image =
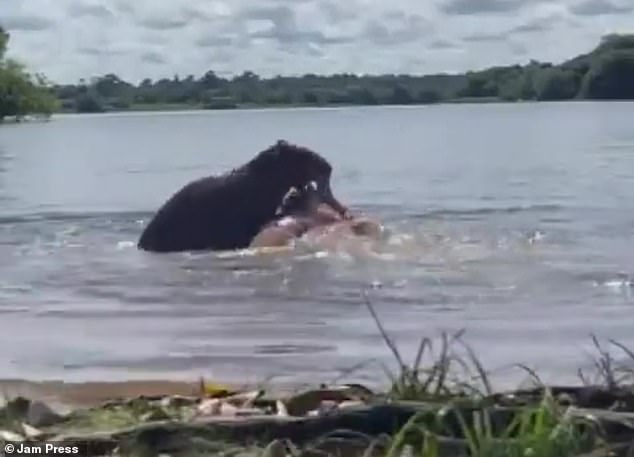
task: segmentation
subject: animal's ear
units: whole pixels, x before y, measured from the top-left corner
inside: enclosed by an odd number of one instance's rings
[[[273,145],[271,149],[275,151],[275,158],[282,160],[286,160],[293,157],[297,154],[297,148],[292,145],[286,140],[280,139]]]
[[[311,180],[304,186],[303,190],[306,192],[310,193],[315,192],[318,190],[318,186],[316,182],[317,181]]]
[[[269,172],[275,169],[280,160],[281,152],[282,149],[278,146],[278,142],[265,150],[259,153],[255,158],[251,160],[250,165],[254,168],[261,171],[265,172]]]
[[[278,216],[282,214],[284,210],[288,205],[290,200],[294,198],[297,198],[300,194],[299,190],[295,187],[291,187],[287,192],[282,199],[280,204],[276,210],[275,214]]]
[[[289,199],[293,198],[299,195],[300,193],[296,187],[291,187],[282,199],[282,205],[286,204],[287,203]]]

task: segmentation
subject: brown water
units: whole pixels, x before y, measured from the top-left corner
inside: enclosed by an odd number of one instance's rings
[[[361,298],[361,290],[368,289],[378,312],[406,356],[413,357],[420,336],[466,328],[466,339],[502,380],[522,379],[522,373],[507,368],[518,361],[537,368],[548,379],[567,380],[575,376],[576,367],[585,364],[590,332],[634,345],[632,292],[634,215],[634,103],[538,104],[244,111],[56,117],[51,123],[0,126],[0,375],[33,379],[108,380],[143,378],[190,378],[201,374],[225,380],[258,380],[274,374],[287,381],[327,381],[355,363],[372,358],[392,361]],[[134,244],[152,213],[173,192],[189,180],[239,165],[280,137],[317,149],[335,165],[333,186],[340,199],[385,222],[392,236],[379,246],[342,246],[335,252],[307,245],[290,254],[257,256],[245,254],[154,255],[137,251]],[[376,363],[358,374],[363,378],[383,379]]]

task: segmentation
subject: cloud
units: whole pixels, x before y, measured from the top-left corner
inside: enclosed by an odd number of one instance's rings
[[[277,26],[287,26],[294,23],[295,19],[295,14],[291,8],[285,5],[277,5],[279,6],[267,7],[258,6],[244,9],[239,13],[239,18],[250,20],[269,20]]]
[[[548,24],[541,22],[532,21],[527,23],[516,26],[511,29],[511,33],[534,33],[546,31],[550,28]]]
[[[54,27],[55,23],[47,18],[35,15],[14,15],[12,16],[0,17],[0,23],[7,31],[42,31]]]
[[[157,52],[149,51],[148,52],[144,52],[141,56],[141,61],[146,63],[153,64],[165,64],[166,60],[164,56]]]
[[[517,42],[509,42],[509,48],[514,55],[519,56],[524,56],[528,54],[528,46],[523,43]]]
[[[75,2],[70,5],[68,9],[68,13],[70,17],[76,18],[87,17],[106,18],[110,18],[114,16],[114,15],[107,6],[97,3],[93,3]]]
[[[435,39],[428,45],[432,49],[439,50],[443,50],[452,49],[457,47],[457,45],[451,41],[444,39]]]
[[[428,34],[433,30],[432,25],[421,16],[416,14],[409,15],[397,10],[386,12],[380,20],[370,20],[366,26],[364,34],[372,43],[387,46],[391,46],[416,41]]]
[[[562,22],[564,22],[564,18],[558,14],[553,14],[548,16],[533,18],[523,23],[513,27],[509,31],[510,34],[527,34],[547,32],[551,30]]]
[[[468,35],[463,37],[462,40],[465,42],[495,42],[506,41],[508,38],[508,33],[503,32],[499,33],[483,33]]]
[[[233,59],[233,55],[227,52],[219,51],[217,51],[210,56],[210,60],[212,61],[219,62],[224,62],[222,63],[231,62]]]
[[[624,3],[620,5],[609,0],[584,0],[570,6],[571,13],[580,16],[593,16],[617,14],[630,13],[634,11],[634,4],[632,4],[630,0],[628,6]]]
[[[187,21],[185,19],[173,18],[153,18],[149,19],[144,19],[138,22],[142,26],[149,29],[157,30],[164,31],[162,30],[179,29],[184,27],[187,25]]]
[[[121,49],[113,49],[105,47],[87,46],[81,46],[77,48],[77,53],[84,55],[100,57],[123,55],[129,53]]]
[[[227,46],[231,45],[234,41],[234,39],[230,37],[226,36],[220,36],[212,35],[208,36],[202,37],[196,40],[196,45],[200,47],[220,47]]]
[[[530,59],[558,62],[592,49],[606,33],[623,31],[634,23],[634,0],[434,0],[427,2],[416,0],[266,0],[133,0],[0,0],[0,21],[11,33],[9,55],[22,61],[34,71],[42,72],[55,82],[75,82],[82,78],[112,73],[134,82],[147,78],[170,78],[175,74],[200,76],[210,69],[226,76],[250,70],[263,75],[317,73],[443,73],[526,62]]]
[[[239,15],[239,20],[251,21],[260,24],[264,24],[264,28],[260,28],[248,33],[250,38],[256,40],[260,39],[267,40],[274,40],[290,49],[296,50],[298,45],[307,45],[311,44],[318,45],[342,44],[351,41],[351,37],[343,35],[329,35],[317,30],[306,29],[298,25],[294,11],[287,6],[277,6],[273,7],[259,7],[245,10]],[[312,48],[309,46],[305,48],[310,53]]]
[[[441,11],[450,15],[465,15],[514,12],[522,8],[529,0],[445,0],[440,6]]]
[[[545,31],[549,29],[549,28],[546,24],[537,22],[528,23],[516,26],[511,29],[511,33],[536,33]]]
[[[327,19],[333,23],[338,24],[353,20],[358,17],[358,12],[354,9],[355,4],[351,1],[345,2],[337,2],[329,0],[319,2],[319,9],[326,15]]]
[[[131,15],[134,15],[136,11],[135,2],[131,2],[126,0],[113,0],[112,4],[115,10],[119,13]]]
[[[226,8],[216,4],[210,3],[197,2],[187,3],[181,0],[166,2],[150,2],[147,0],[138,0],[131,6],[129,5],[119,4],[119,9],[128,16],[132,17],[136,24],[149,29],[162,31],[174,29],[181,29],[202,22],[213,21],[214,17],[221,15]]]

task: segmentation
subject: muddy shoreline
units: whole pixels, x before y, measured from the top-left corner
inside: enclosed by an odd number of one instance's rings
[[[141,397],[175,396],[186,396],[199,395],[201,387],[201,379],[178,380],[166,379],[156,379],[121,381],[104,381],[66,382],[62,380],[55,380],[33,381],[25,379],[0,379],[0,391],[4,398],[12,398],[20,396],[48,403],[65,410],[80,408],[92,407],[113,399]],[[259,388],[257,383],[230,383],[211,381],[203,378],[204,383],[215,385],[233,391],[246,391]],[[266,390],[282,396],[302,388],[305,385],[276,383],[271,385],[267,383]],[[0,397],[0,404],[4,401]]]
[[[473,352],[459,342],[460,335],[444,335],[438,352],[431,351],[431,339],[421,341],[421,356],[410,365],[402,362],[400,371],[386,373],[388,382],[384,390],[343,382],[308,386],[268,383],[222,384],[209,379],[175,380],[141,380],[114,382],[31,381],[16,379],[0,380],[5,402],[0,409],[0,441],[18,446],[21,442],[36,445],[45,441],[77,448],[80,456],[129,456],[344,457],[488,457],[511,456],[556,457],[626,457],[634,455],[634,372],[615,360],[612,354],[595,339],[597,354],[595,370],[580,374],[580,383],[572,386],[542,385],[537,374],[526,367],[530,385],[508,390],[496,390]],[[403,360],[380,324],[380,330],[399,364]],[[619,351],[628,353],[629,349],[610,341]]]
[[[383,340],[400,368],[386,373],[386,386],[382,389],[351,383],[353,370],[335,384],[285,385],[273,381],[235,385],[209,379],[100,382],[35,381],[8,379],[0,381],[5,403],[0,408],[0,440],[12,444],[54,442],[62,446],[78,446],[80,456],[210,456],[215,455],[251,457],[379,457],[408,455],[415,457],[488,457],[511,456],[553,457],[624,457],[634,455],[634,371],[631,367],[634,351],[611,339],[606,346],[594,337],[593,369],[579,371],[579,384],[568,386],[542,384],[537,373],[522,365],[530,381],[513,390],[497,390],[473,350],[462,340],[463,332],[443,334],[439,342],[423,337],[415,360],[407,363],[377,317],[372,306],[368,305]]]
[[[5,396],[7,402],[0,410],[0,442],[38,445],[45,441],[78,448],[80,456],[231,455],[249,457],[273,457],[295,455],[306,457],[403,455],[404,449],[424,448],[433,453],[413,453],[415,457],[518,455],[512,449],[546,449],[529,455],[537,457],[600,456],[627,456],[634,448],[634,388],[630,386],[544,386],[480,396],[427,390],[420,391],[417,399],[400,399],[406,392],[393,385],[388,392],[376,392],[357,384],[324,385],[294,392],[279,390],[233,390],[227,386],[205,382],[149,381],[67,384],[60,382],[37,383],[6,379],[2,385],[24,393],[29,389],[34,396]],[[474,440],[470,433],[479,433],[476,418],[485,416],[490,431]],[[487,447],[493,444],[508,450],[502,453],[474,453],[474,445]],[[69,409],[63,412],[43,402],[45,398],[62,402]],[[515,424],[519,417],[525,423],[519,428]],[[416,381],[410,387],[423,387]],[[434,452],[428,449],[431,441]]]

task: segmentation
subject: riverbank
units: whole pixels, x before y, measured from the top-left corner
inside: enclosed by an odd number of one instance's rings
[[[65,383],[5,380],[0,385],[5,394],[5,405],[0,411],[0,438],[15,446],[46,441],[62,446],[76,447],[81,455],[199,455],[261,456],[352,457],[412,455],[416,457],[473,456],[594,457],[631,455],[634,431],[634,352],[612,340],[607,347],[593,337],[596,352],[593,372],[579,371],[579,386],[545,386],[536,373],[526,366],[528,385],[505,391],[495,390],[488,373],[471,348],[463,340],[463,332],[442,335],[439,342],[423,337],[413,362],[407,364],[371,305],[367,304],[379,330],[399,369],[392,371],[386,368],[386,389],[371,389],[358,384],[341,382],[309,386],[282,386],[264,382],[259,385],[229,386],[205,380]]]
[[[132,105],[128,108],[108,109],[103,111],[79,113],[71,110],[59,110],[53,114],[110,114],[133,113],[162,113],[185,112],[226,111],[256,110],[315,109],[372,108],[407,107],[412,108],[419,107],[445,105],[474,105],[503,104],[507,105],[518,104],[549,103],[601,103],[605,102],[616,103],[634,103],[634,100],[628,99],[600,100],[588,100],[584,99],[574,100],[547,101],[533,100],[507,100],[495,97],[474,98],[460,98],[445,100],[433,103],[384,104],[324,104],[320,105],[296,103],[267,105],[259,104],[237,104],[229,106],[206,107],[199,105],[185,104]]]
[[[147,112],[204,111],[249,110],[284,109],[321,109],[387,107],[401,106],[414,107],[438,105],[465,104],[480,104],[503,103],[507,104],[516,103],[537,103],[537,100],[523,101],[512,101],[494,97],[486,97],[476,98],[460,98],[443,100],[432,103],[382,104],[362,104],[340,103],[318,104],[295,103],[283,104],[255,104],[241,103],[213,106],[205,106],[194,104],[144,104],[132,105],[127,108],[109,109],[99,112],[106,113]],[[72,114],[76,111],[64,110],[60,110],[55,114]]]
[[[0,124],[14,124],[51,121],[55,115],[108,114],[141,113],[165,113],[188,112],[225,111],[259,110],[326,109],[363,108],[407,107],[411,108],[428,106],[449,105],[525,104],[542,103],[601,103],[605,102],[618,103],[634,103],[634,100],[628,99],[600,100],[587,100],[583,99],[575,100],[546,101],[534,100],[507,100],[495,97],[467,97],[439,101],[434,103],[383,104],[323,104],[319,105],[295,103],[289,104],[244,104],[226,105],[214,107],[180,103],[170,104],[144,104],[132,105],[127,108],[120,108],[106,109],[102,111],[86,112],[78,112],[71,110],[57,110],[50,116],[27,116],[18,118],[8,117],[0,120]]]
[[[334,384],[292,389],[266,385],[235,388],[202,381],[183,382],[161,381],[68,384],[56,382],[3,381],[6,403],[0,410],[0,440],[15,446],[47,442],[64,447],[76,447],[80,455],[156,456],[161,455],[206,456],[218,455],[271,457],[390,456],[411,455],[416,457],[483,456],[586,457],[628,456],[634,441],[634,391],[617,364],[611,365],[605,352],[597,362],[603,382],[576,386],[542,386],[532,372],[533,385],[511,391],[493,391],[483,369],[474,357],[469,361],[456,356],[451,347],[458,340],[446,336],[437,359],[430,364],[404,366],[385,391],[374,391],[358,384]],[[474,372],[455,379],[454,368]],[[423,354],[430,344],[422,343]]]

